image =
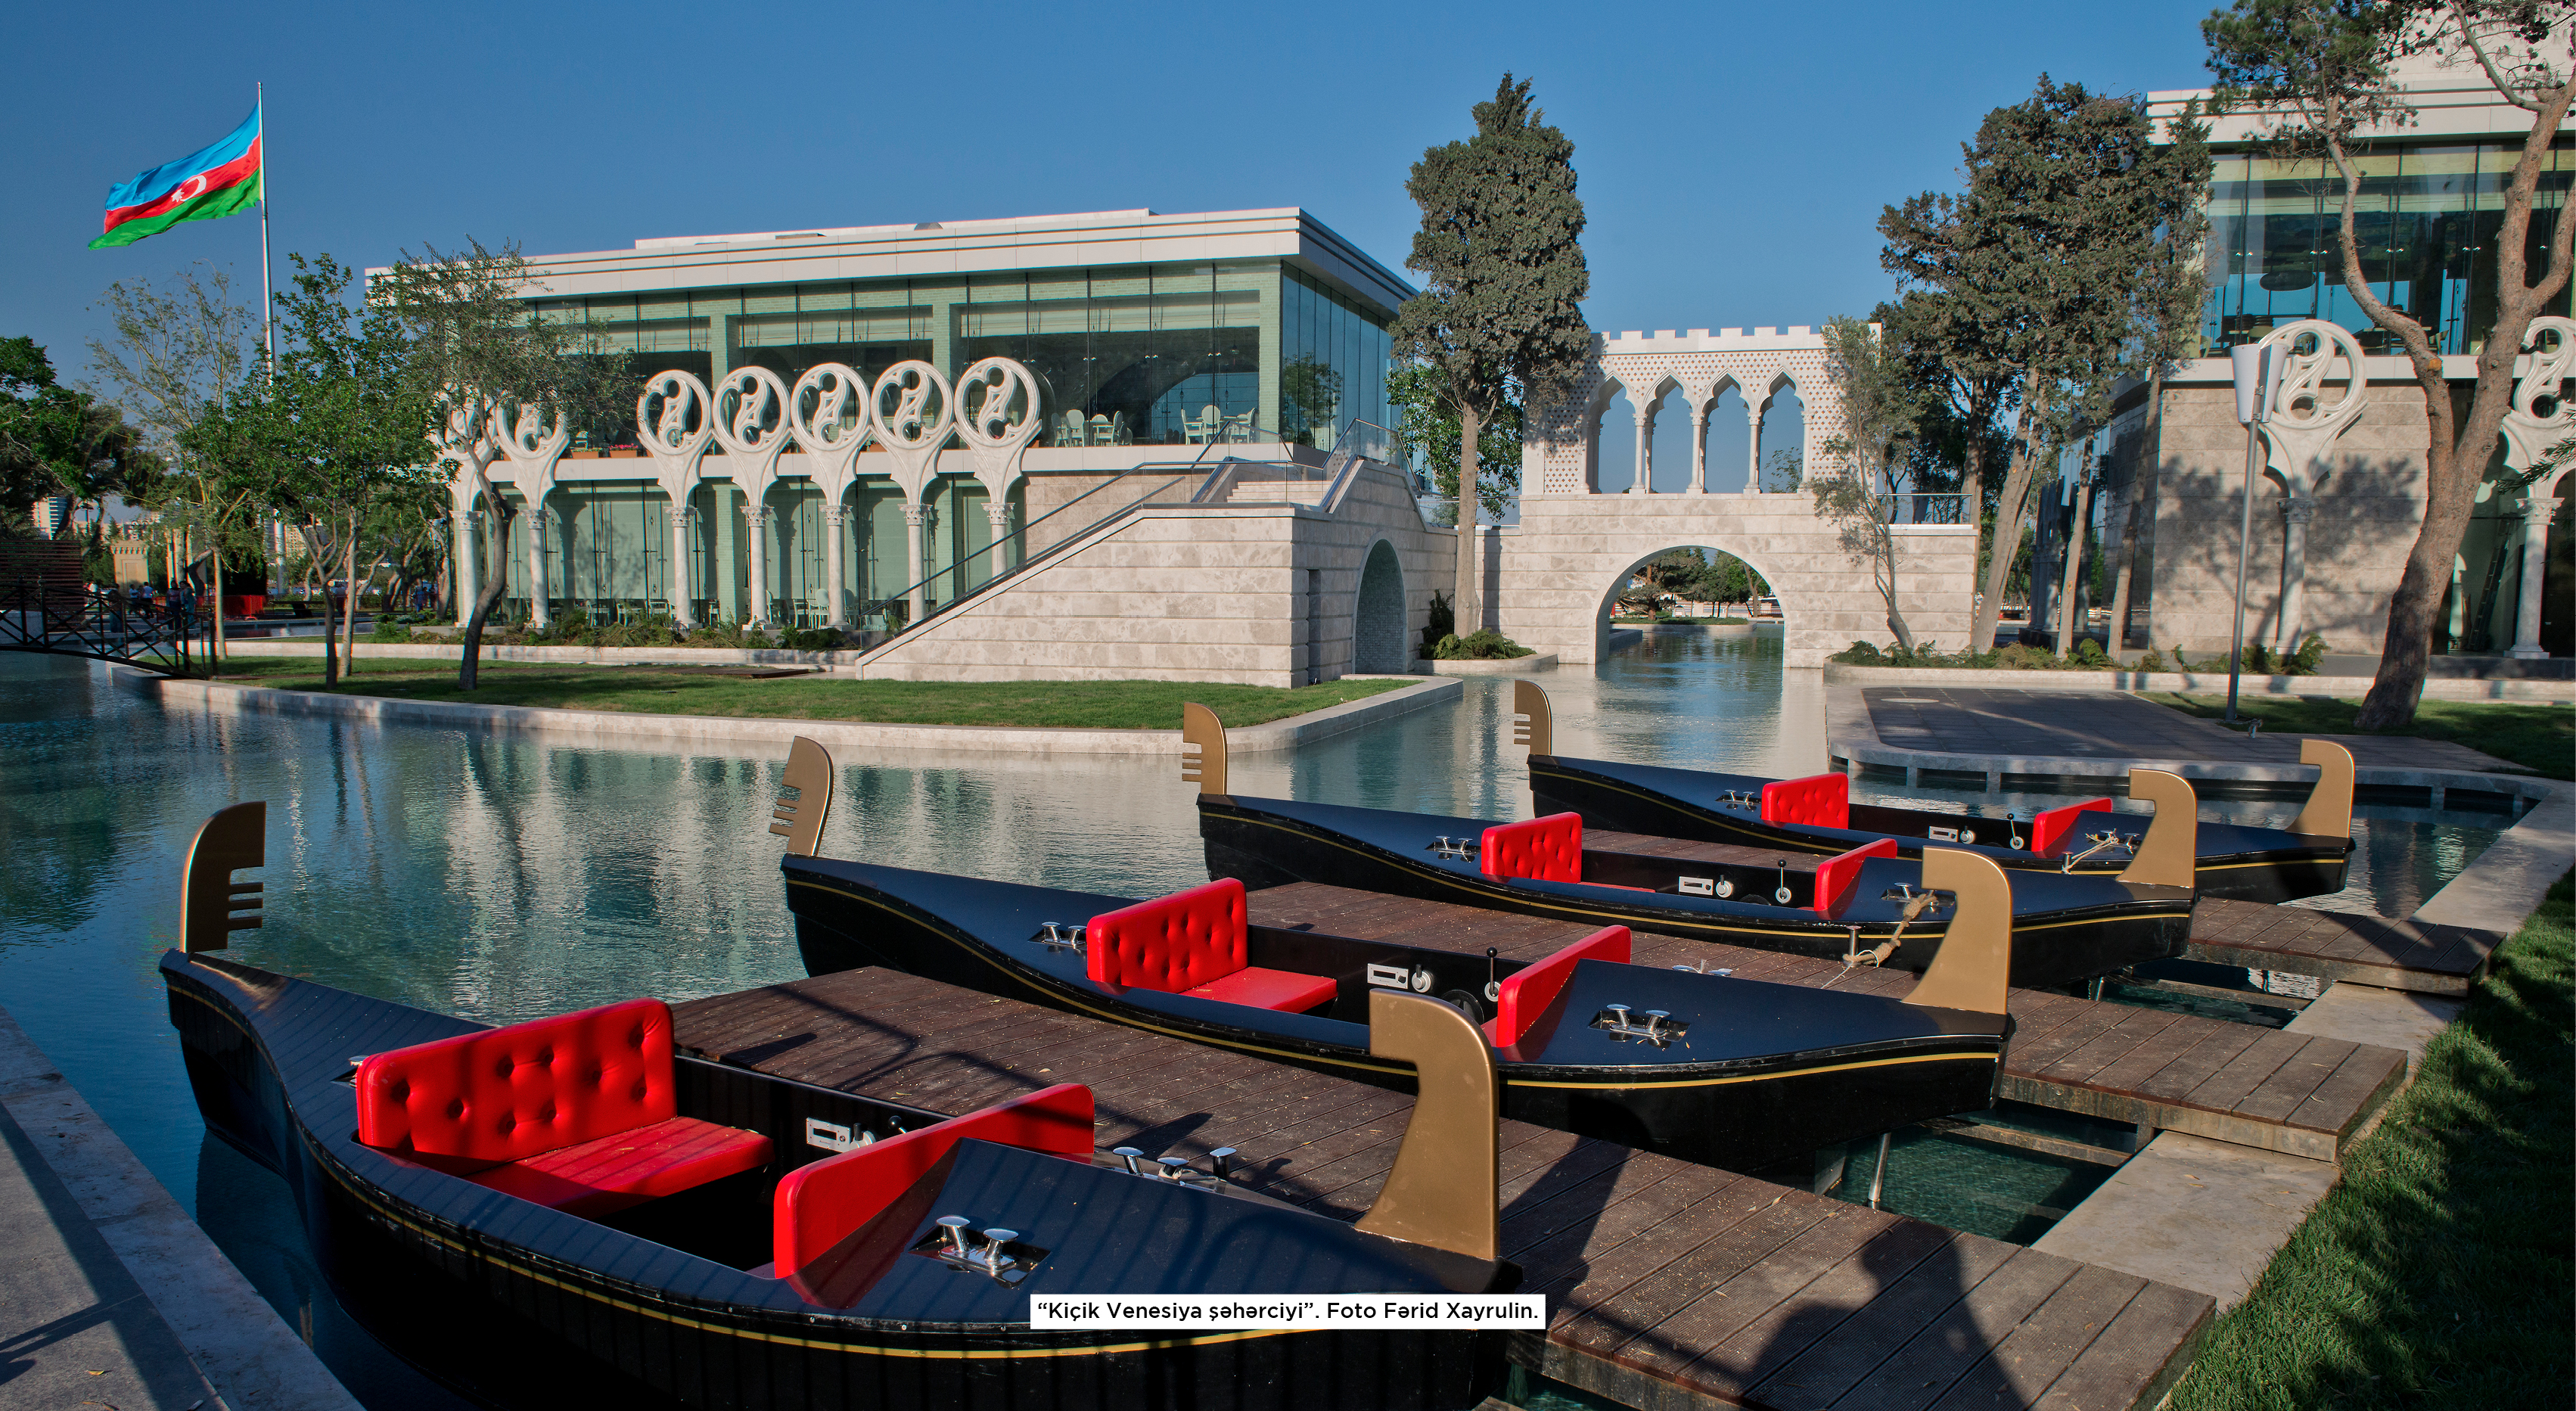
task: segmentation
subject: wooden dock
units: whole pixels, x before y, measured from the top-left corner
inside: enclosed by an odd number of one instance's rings
[[[1514,1335],[1512,1360],[1563,1382],[1636,1407],[1741,1406],[1791,1411],[2041,1406],[2100,1411],[2155,1407],[2189,1364],[2214,1307],[2207,1296],[1796,1190],[1520,1123],[1503,1124],[1503,1249],[1551,1308],[1547,1334]],[[1199,1157],[1220,1144],[1238,1148],[1238,1179],[1260,1191],[1347,1219],[1366,1209],[1384,1178],[1410,1114],[1409,1096],[872,968],[689,1002],[676,1007],[677,1042],[700,1054],[783,1076],[955,1113],[1064,1080],[1091,1085],[1099,1108],[1096,1144]]]
[[[2204,900],[2195,905],[2188,959],[2436,995],[2464,995],[2477,982],[2504,935],[2489,930],[2239,901]]]
[[[2484,972],[2488,958],[2505,937],[2493,931],[2242,901],[2204,898],[2195,904],[2188,959],[2436,995],[2464,995]],[[1782,851],[1587,829],[1586,843],[1600,849],[1764,867],[1783,856]],[[1812,856],[1797,859],[1812,866]]]
[[[2397,1050],[2237,1024],[2190,1015],[2015,988],[2007,1001],[2017,1023],[1999,1093],[2007,1099],[2331,1162],[2403,1081],[2407,1059]],[[1495,945],[1507,959],[1534,960],[1590,932],[1588,925],[1300,882],[1251,894],[1251,919],[1270,927],[1308,924],[1327,933],[1453,949]],[[1649,965],[1705,963],[1751,979],[1902,997],[1916,984],[1912,971],[1844,970],[1837,962],[1641,933],[1635,934],[1634,962]]]

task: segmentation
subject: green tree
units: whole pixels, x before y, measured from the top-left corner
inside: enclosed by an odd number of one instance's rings
[[[410,387],[429,407],[430,425],[441,432],[434,458],[484,515],[484,569],[475,603],[459,605],[463,645],[459,671],[460,689],[476,688],[481,635],[505,593],[514,504],[483,475],[497,444],[490,429],[522,407],[532,407],[550,424],[567,419],[573,426],[607,426],[633,414],[625,356],[607,353],[598,326],[545,317],[530,302],[536,282],[514,244],[493,252],[469,238],[467,247],[447,254],[426,246],[421,256],[406,253],[378,290],[411,334]]]
[[[227,490],[241,490],[296,522],[316,563],[334,566],[348,589],[345,613],[335,613],[326,581],[323,614],[326,688],[339,680],[363,581],[358,570],[363,526],[382,503],[436,477],[428,462],[431,406],[411,377],[413,342],[389,300],[371,297],[350,305],[353,273],[328,256],[291,255],[295,287],[278,298],[280,349],[273,365],[250,370],[221,410],[201,417],[182,443],[217,469]]]
[[[2196,278],[2209,160],[2197,114],[2186,114],[2161,144],[2141,98],[2107,98],[2042,76],[2030,100],[1991,111],[1963,152],[1967,189],[1959,194],[1925,192],[1882,213],[1883,264],[1906,289],[1936,292],[1947,302],[1919,319],[1900,320],[1914,356],[1930,360],[1957,379],[2009,378],[2015,420],[2010,461],[2000,489],[1970,650],[1991,642],[2035,485],[2051,477],[2059,453],[2084,426],[2105,422],[2113,383],[2172,357],[2172,331],[2155,314],[2173,303],[2172,282]]]
[[[1452,502],[1453,524],[1463,437],[1461,419],[1447,391],[1443,370],[1435,364],[1409,362],[1396,367],[1388,376],[1388,400],[1399,412],[1398,433],[1406,447],[1419,454],[1438,495]],[[1485,514],[1499,522],[1518,497],[1520,465],[1519,450],[1523,432],[1523,407],[1508,389],[1481,430],[1476,496]]]
[[[1886,610],[1886,623],[1900,649],[1910,655],[1915,646],[1898,601],[1898,559],[1892,527],[1897,510],[1898,468],[1920,417],[1920,385],[1901,355],[1882,347],[1878,330],[1849,317],[1836,317],[1826,325],[1826,372],[1842,401],[1844,430],[1824,443],[1825,453],[1844,462],[1839,472],[1817,476],[1809,483],[1818,515],[1837,528],[1839,546],[1856,560],[1867,561]]]
[[[2534,319],[2567,287],[2575,222],[2561,212],[2547,235],[2545,270],[2531,278],[2531,219],[2538,182],[2576,93],[2576,56],[2569,52],[2568,24],[2576,7],[2532,0],[2402,0],[2240,0],[2203,23],[2220,102],[2259,111],[2273,153],[2329,158],[2343,187],[2337,238],[2344,288],[2369,318],[2403,347],[2422,390],[2428,423],[2424,517],[2391,601],[2382,660],[2355,724],[2363,730],[2387,730],[2413,721],[2429,664],[2431,642],[2454,562],[2514,389],[2513,366]],[[2430,330],[2380,297],[2366,275],[2355,217],[2363,178],[2352,154],[2359,132],[2409,123],[2414,111],[2390,73],[2398,58],[2430,52],[2450,59],[2455,72],[2482,74],[2500,100],[2535,115],[2505,187],[2494,256],[2497,272],[2494,322],[2477,360],[2478,376],[2465,414],[2460,416]]]
[[[243,377],[255,324],[248,308],[232,297],[229,272],[200,263],[158,287],[146,281],[112,283],[98,304],[108,314],[113,338],[88,340],[92,366],[133,413],[148,445],[170,462],[172,472],[151,504],[163,526],[185,537],[180,557],[193,563],[200,551],[213,551],[209,590],[221,598],[226,553],[241,557],[260,547],[256,524],[261,509],[245,484],[225,486],[211,467],[185,450],[185,436]],[[216,659],[226,654],[220,601],[210,615]]]
[[[104,538],[105,502],[110,495],[140,504],[155,493],[164,463],[144,445],[141,433],[126,421],[121,410],[84,391],[60,385],[46,351],[27,337],[0,338],[0,503],[16,514],[27,514],[36,499],[61,494],[92,511],[86,540],[93,553],[101,549]]]
[[[1423,214],[1406,266],[1425,275],[1425,292],[1401,306],[1388,332],[1397,356],[1438,368],[1460,426],[1460,464],[1485,468],[1479,442],[1509,401],[1546,407],[1562,400],[1590,353],[1592,337],[1579,308],[1588,291],[1588,270],[1578,240],[1586,223],[1571,161],[1573,146],[1531,101],[1531,84],[1504,75],[1492,100],[1474,106],[1475,137],[1430,148],[1411,170],[1406,189]],[[1482,622],[1473,499],[1460,498],[1455,599],[1457,622],[1472,631]]]

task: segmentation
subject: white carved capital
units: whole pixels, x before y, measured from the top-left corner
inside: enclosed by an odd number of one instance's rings
[[[2262,341],[2286,361],[2263,432],[2269,445],[2268,466],[2279,473],[2296,498],[2308,497],[2327,470],[2334,443],[2360,416],[2369,398],[2362,353],[2349,331],[2329,321],[2308,319],[2277,328]],[[2327,384],[2339,376],[2343,384],[2340,396],[2329,402]]]
[[[509,460],[520,492],[531,511],[541,511],[553,485],[557,466],[573,435],[560,409],[549,409],[534,403],[520,403],[500,439],[501,449]]]
[[[956,428],[953,390],[934,365],[914,359],[894,365],[878,378],[869,396],[868,409],[875,440],[889,453],[895,464],[894,478],[910,502],[917,502],[936,468],[937,458]]]
[[[2526,335],[2529,362],[2499,427],[2505,443],[2505,468],[2516,473],[2527,469],[2576,425],[2576,408],[2562,390],[2562,380],[2576,374],[2576,320],[2558,316],[2534,317]]]
[[[971,365],[955,385],[957,433],[970,452],[976,467],[976,475],[997,505],[1020,476],[1025,451],[1043,428],[1040,390],[1036,378],[1023,364],[1009,358],[991,357]]]
[[[773,372],[756,365],[731,369],[712,390],[713,432],[716,442],[724,448],[732,464],[733,480],[753,508],[763,507],[768,489],[775,476],[777,458],[791,441],[788,388]]]

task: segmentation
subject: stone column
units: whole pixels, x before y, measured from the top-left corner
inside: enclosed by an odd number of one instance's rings
[[[2284,523],[2280,618],[2274,644],[2275,653],[2296,653],[2303,635],[2304,559],[2304,540],[2307,527],[2313,518],[2316,502],[2303,494],[2279,501]]]
[[[679,500],[669,505],[671,562],[667,578],[674,624],[683,628],[695,626],[691,571],[691,556],[687,523],[687,505]]]
[[[1759,492],[1764,489],[1760,459],[1760,439],[1764,412],[1768,399],[1758,404],[1747,395],[1748,444],[1748,491]]]
[[[990,567],[988,581],[1000,579],[1008,569],[1007,554],[1007,536],[1010,526],[1010,507],[1006,500],[989,499],[985,506],[990,534]]]
[[[837,501],[826,506],[824,513],[827,532],[826,576],[828,608],[827,625],[835,629],[846,627],[844,552],[847,508]]]
[[[1707,421],[1707,408],[1694,405],[1691,418],[1692,432],[1690,494],[1708,494],[1705,444]]]
[[[1650,404],[1635,402],[1632,398],[1632,408],[1635,424],[1634,479],[1628,493],[1634,495],[1651,494],[1651,439],[1652,413]]]
[[[479,593],[479,555],[476,551],[475,528],[481,519],[480,511],[460,511],[452,516],[455,527],[454,545],[456,597],[453,607],[459,625],[469,617]]]
[[[2516,639],[2510,653],[2517,659],[2542,659],[2548,655],[2538,636],[2541,625],[2548,528],[2563,500],[2535,495],[2525,500],[2523,528],[2524,547],[2517,618]]]
[[[764,505],[754,505],[747,510],[746,518],[749,535],[750,622],[766,624],[770,619],[769,586],[767,579],[768,546],[771,511]]]
[[[903,508],[907,531],[907,578],[909,583],[907,627],[919,625],[926,615],[926,589],[923,581],[926,576],[924,533],[928,507],[917,500],[907,500]]]
[[[528,525],[527,558],[532,624],[540,629],[550,625],[550,606],[544,566],[544,549],[543,540],[545,512],[541,504],[531,506],[525,516]]]

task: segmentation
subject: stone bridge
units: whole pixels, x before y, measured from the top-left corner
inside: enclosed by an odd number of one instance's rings
[[[1524,445],[1519,524],[1488,532],[1483,574],[1483,624],[1570,665],[1602,660],[1614,601],[1640,563],[1675,547],[1709,547],[1733,555],[1761,574],[1781,601],[1788,666],[1815,666],[1856,639],[1886,644],[1885,612],[1866,563],[1847,554],[1804,490],[1710,493],[1704,451],[1710,408],[1732,388],[1747,404],[1750,442],[1758,448],[1764,410],[1782,390],[1794,388],[1804,408],[1803,463],[1807,475],[1841,473],[1842,465],[1821,450],[1842,428],[1841,401],[1826,373],[1825,337],[1810,328],[1773,329],[1629,333],[1606,339],[1566,402],[1537,418]],[[1970,636],[1976,542],[1973,525],[1907,522],[1897,526],[1899,603],[1916,639],[1956,649]],[[1686,449],[1692,462],[1687,491],[1659,493],[1651,489],[1656,412],[1676,396],[1690,412],[1693,436]],[[1634,435],[1638,473],[1626,491],[1601,491],[1599,449],[1605,435]],[[1907,518],[1957,518],[1955,496],[1908,501]],[[1603,427],[1604,413],[1624,391],[1634,411],[1633,427]]]

